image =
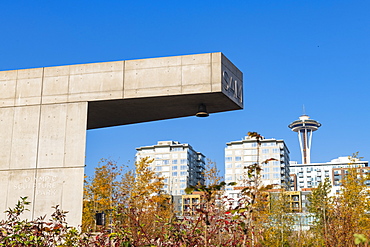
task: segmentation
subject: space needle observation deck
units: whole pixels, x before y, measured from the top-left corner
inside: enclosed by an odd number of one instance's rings
[[[318,129],[321,125],[320,123],[312,119],[307,115],[303,114],[305,115],[300,116],[299,119],[291,123],[288,127],[293,131],[298,133],[298,135],[300,146],[302,158],[302,164],[308,164],[311,162],[310,158],[310,154],[312,139],[312,135],[314,131],[318,130]]]

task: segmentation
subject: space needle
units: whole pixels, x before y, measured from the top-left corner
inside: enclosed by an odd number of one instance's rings
[[[299,120],[297,120],[291,123],[288,127],[293,131],[298,133],[298,135],[300,146],[302,158],[302,164],[308,164],[311,162],[310,157],[310,152],[313,132],[317,130],[321,125],[320,123],[312,119],[308,116],[308,115],[304,114],[299,117]]]

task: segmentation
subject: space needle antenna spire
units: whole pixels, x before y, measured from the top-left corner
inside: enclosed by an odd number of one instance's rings
[[[307,115],[305,113],[305,109],[303,104],[303,115],[300,116],[299,119],[293,122],[289,125],[288,126],[291,130],[298,133],[298,138],[299,140],[302,159],[302,164],[309,164],[311,163],[310,150],[311,152],[312,136],[314,131],[318,130],[319,126],[320,128],[322,124],[312,119]]]

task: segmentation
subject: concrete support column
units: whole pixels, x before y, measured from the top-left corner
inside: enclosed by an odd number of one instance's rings
[[[1,212],[12,206],[22,197],[27,196],[32,203],[31,209],[23,215],[27,218],[35,218],[53,211],[51,206],[60,205],[63,209],[71,212],[68,216],[69,223],[77,225],[81,222],[82,199],[84,172],[84,159],[87,117],[87,102],[23,106],[0,108],[0,179],[2,186],[0,193],[0,208]]]

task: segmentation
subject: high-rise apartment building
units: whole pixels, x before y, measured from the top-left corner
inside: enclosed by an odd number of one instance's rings
[[[288,188],[290,179],[289,162],[289,151],[284,141],[283,140],[269,139],[264,139],[260,140],[260,147],[258,144],[256,138],[247,136],[245,138],[239,141],[233,141],[226,144],[225,153],[225,183],[234,182],[238,184],[236,187],[240,187],[246,171],[245,167],[257,162],[261,165],[262,171],[262,182],[266,185],[270,184],[279,185]],[[235,190],[235,187],[229,186],[226,189],[227,194],[236,198],[239,196],[232,194],[237,194],[241,191]],[[275,159],[264,164],[263,161],[267,160],[272,158]]]
[[[164,178],[165,185],[162,192],[172,195],[181,195],[185,194],[184,189],[190,186],[194,186],[199,183],[203,184],[204,182],[205,156],[201,153],[196,151],[188,144],[182,144],[176,141],[160,141],[155,145],[136,148],[137,152],[136,157],[137,161],[145,157],[149,157],[155,160],[150,165],[151,169]]]

